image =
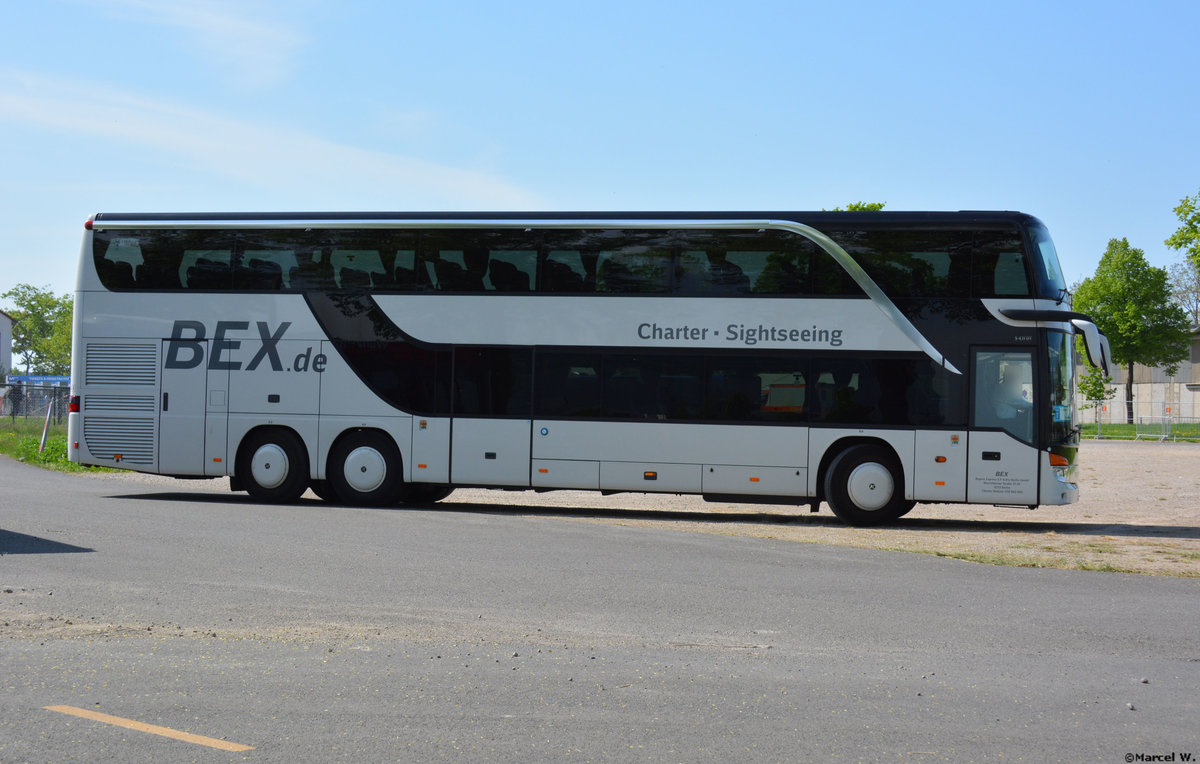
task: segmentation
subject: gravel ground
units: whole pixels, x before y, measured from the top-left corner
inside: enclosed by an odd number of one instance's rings
[[[806,507],[711,503],[694,496],[643,494],[602,495],[596,492],[555,491],[547,492],[460,489],[437,506],[449,511],[488,511],[596,522],[843,546],[910,551],[1006,565],[1113,571],[1200,578],[1200,444],[1100,441],[1085,441],[1081,447],[1080,496],[1078,504],[1034,510],[980,505],[919,505],[895,527],[863,529],[844,526],[823,503],[819,514],[810,514]],[[226,481],[182,481],[133,473],[108,473],[99,479],[132,480],[173,486],[173,490],[194,491],[225,490]]]

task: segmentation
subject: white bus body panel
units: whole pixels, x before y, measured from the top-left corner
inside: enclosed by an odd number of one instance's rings
[[[808,454],[809,428],[801,426],[767,426],[674,424],[661,423],[534,420],[533,425],[533,441],[532,456],[536,459],[564,459],[636,462],[663,462],[663,454],[671,454],[673,463],[785,466],[805,466]]]
[[[701,465],[692,464],[643,462],[624,462],[606,461],[600,463],[600,485],[603,490],[625,491],[686,493],[692,494],[701,492]]]
[[[1079,490],[1077,484],[1072,480],[1078,469],[1077,464],[1071,466],[1068,470],[1066,475],[1061,476],[1049,463],[1050,452],[1043,452],[1039,455],[1041,460],[1040,483],[1040,503],[1048,505],[1063,505],[1077,502]]]
[[[450,483],[451,418],[413,417],[410,426],[411,448],[411,458],[405,460],[405,477],[409,482]]]
[[[535,420],[533,424],[533,486],[659,492],[805,496],[809,428],[790,426],[703,425],[625,422],[584,422]],[[662,461],[669,453],[671,461]]]
[[[806,496],[807,470],[802,467],[775,467],[724,465],[705,465],[703,469],[702,488],[704,494],[737,495],[758,495],[778,497],[785,496],[793,496],[799,499]]]
[[[966,501],[968,452],[967,444],[968,438],[966,430],[956,431],[916,431],[915,440],[913,499],[919,501],[961,503]]]
[[[546,459],[533,459],[531,466],[531,483],[534,488],[556,488],[586,490],[600,490],[600,462],[584,460]]]
[[[651,347],[730,349],[820,349],[878,351],[917,351],[922,350],[899,327],[884,318],[876,304],[868,299],[791,300],[747,300],[739,298],[698,298],[680,297],[660,300],[613,296],[540,296],[532,298],[489,293],[484,300],[472,295],[377,295],[373,297],[389,318],[409,335],[421,341],[446,344]]]
[[[1005,432],[985,432],[972,432],[969,437],[969,478],[967,500],[972,503],[1034,505],[1038,503],[1038,469],[1040,452],[1031,446],[1022,443]]]
[[[204,474],[210,476],[232,475],[236,466],[233,463],[234,453],[230,452],[228,437],[228,421],[230,393],[229,382],[229,372],[225,370],[208,371],[205,413],[205,439]]]
[[[451,483],[462,485],[530,486],[530,420],[484,419],[454,418],[452,425]]]

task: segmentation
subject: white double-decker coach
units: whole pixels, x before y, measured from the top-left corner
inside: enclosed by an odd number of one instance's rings
[[[1107,344],[1089,318],[1073,312],[1050,238],[1041,222],[1022,213],[870,213],[466,213],[96,214],[86,224],[75,299],[70,458],[77,462],[185,477],[229,476],[233,487],[264,501],[292,502],[309,488],[327,500],[366,505],[433,502],[460,486],[691,493],[722,501],[827,504],[853,525],[894,521],[920,501],[1028,505],[1073,503],[1078,431],[1074,399],[1074,333],[1082,334],[1094,363],[1108,364]]]

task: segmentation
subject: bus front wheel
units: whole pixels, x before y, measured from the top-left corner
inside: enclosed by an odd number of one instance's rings
[[[396,503],[404,486],[401,465],[401,455],[391,438],[383,432],[372,430],[360,430],[343,435],[331,449],[328,462],[327,479],[336,496],[344,503],[362,506],[382,506]]]
[[[280,503],[292,502],[299,498],[308,487],[308,462],[307,451],[301,439],[293,431],[275,428],[255,431],[248,436],[239,451],[236,472],[250,496],[261,501]]]
[[[905,500],[903,473],[899,463],[890,450],[878,445],[858,444],[848,448],[836,456],[827,469],[824,482],[825,499],[837,517],[850,525],[867,526],[891,523],[911,510],[915,503]]]

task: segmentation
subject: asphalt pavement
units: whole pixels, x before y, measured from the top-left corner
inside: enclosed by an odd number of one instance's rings
[[[1193,580],[1094,572],[1004,568],[914,554],[695,533],[590,521],[586,513],[462,504],[452,497],[435,509],[352,509],[306,500],[291,506],[261,505],[203,482],[142,482],[50,473],[0,458],[0,761],[122,760],[379,761],[456,760],[521,761],[914,760],[1147,761],[1158,755],[1200,755],[1200,586]]]

